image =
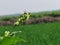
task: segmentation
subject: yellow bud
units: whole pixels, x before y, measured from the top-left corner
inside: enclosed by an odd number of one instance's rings
[[[10,31],[5,31],[5,37],[8,37],[10,33]]]
[[[22,20],[20,19],[19,17],[18,21]]]
[[[0,40],[1,40],[5,37],[0,36]]]
[[[13,24],[15,25],[19,25],[19,21],[18,21]]]

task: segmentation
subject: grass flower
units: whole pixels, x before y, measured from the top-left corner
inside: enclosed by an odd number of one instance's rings
[[[15,25],[19,25],[19,21],[18,21],[13,24]]]
[[[10,35],[11,36],[13,36],[13,38],[16,34],[17,33],[23,32],[21,31],[13,31],[15,32],[11,32]]]
[[[0,40],[3,40],[4,37],[0,36]]]
[[[8,37],[10,33],[10,31],[5,31],[5,37]]]

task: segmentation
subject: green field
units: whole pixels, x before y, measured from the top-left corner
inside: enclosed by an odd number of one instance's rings
[[[55,22],[53,23],[47,23],[37,24],[25,25],[17,26],[17,27],[13,29],[13,26],[0,26],[0,35],[3,35],[4,31],[8,30],[11,31],[19,31],[17,30],[21,31],[19,30],[23,31],[17,35],[19,38],[22,38],[26,40],[25,42],[17,42],[17,44],[15,45],[60,45],[60,22]],[[6,43],[6,45],[7,45],[7,44]]]

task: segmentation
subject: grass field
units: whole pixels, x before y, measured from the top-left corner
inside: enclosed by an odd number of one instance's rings
[[[25,42],[19,42],[15,45],[60,45],[60,22],[55,22],[53,23],[47,23],[37,24],[27,25],[17,26],[17,27],[13,29],[13,26],[0,26],[0,35],[3,35],[4,31],[8,30],[11,31],[19,31],[17,30],[21,31],[19,30],[23,31],[17,35],[17,36],[26,40]],[[7,45],[7,44],[6,43],[6,45]]]

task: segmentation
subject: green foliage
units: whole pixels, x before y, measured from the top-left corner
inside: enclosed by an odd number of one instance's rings
[[[50,16],[59,15],[60,15],[60,10],[55,10],[53,11],[45,11],[32,13],[31,16],[32,18],[36,18],[40,17],[52,15]]]
[[[6,17],[8,18],[4,18],[1,20],[7,21],[11,19],[12,18]]]
[[[5,37],[0,44],[1,45],[10,45],[15,44],[21,39],[14,37]]]

